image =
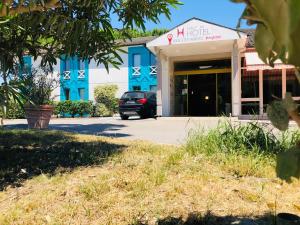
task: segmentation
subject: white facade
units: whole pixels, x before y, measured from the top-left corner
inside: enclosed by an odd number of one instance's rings
[[[123,62],[119,69],[117,69],[111,66],[109,68],[109,74],[107,71],[104,66],[100,64],[98,67],[97,64],[93,59],[90,63],[89,66],[89,99],[93,101],[94,99],[94,90],[96,86],[102,85],[113,84],[118,86],[118,91],[116,97],[120,98],[124,92],[128,91],[128,54],[126,53],[121,53],[121,57],[123,61]],[[123,48],[123,51],[124,49],[127,53],[127,48]]]
[[[152,41],[147,43],[147,47],[156,54],[159,62],[158,87],[157,97],[158,105],[158,115],[165,116],[173,116],[174,102],[174,69],[173,67],[175,62],[182,62],[197,61],[212,60],[226,58],[231,58],[232,80],[232,112],[233,116],[237,116],[241,114],[241,103],[240,99],[241,93],[241,79],[240,75],[241,61],[241,52],[245,50],[245,46],[247,35],[243,33],[238,33],[237,31],[197,19],[192,19],[175,28],[169,32]]]

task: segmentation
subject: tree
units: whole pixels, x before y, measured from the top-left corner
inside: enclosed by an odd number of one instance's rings
[[[231,1],[239,3],[245,3],[246,7],[240,19],[246,19],[249,25],[257,25],[255,35],[255,47],[261,59],[267,64],[273,66],[275,61],[279,58],[283,63],[295,65],[298,81],[300,81],[299,71],[300,69],[300,43],[299,39],[300,35],[300,0],[232,0]],[[300,118],[297,104],[293,100],[292,95],[288,92],[284,100],[276,100],[268,106],[267,113],[274,126],[281,130],[288,130],[289,118],[292,118],[298,125],[300,128]],[[299,144],[289,151],[281,154],[278,157],[277,170],[279,177],[288,180],[292,177],[300,178],[300,141]]]
[[[170,19],[170,7],[175,7],[180,4],[179,0],[3,0],[0,4],[0,74],[4,82],[0,87],[0,96],[3,100],[0,105],[4,108],[3,102],[5,103],[9,97],[13,97],[12,93],[7,91],[12,74],[18,74],[18,68],[17,64],[23,65],[23,57],[24,53],[31,55],[35,60],[39,55],[42,59],[41,66],[49,65],[51,69],[56,62],[56,59],[63,55],[68,56],[77,56],[84,60],[89,60],[94,59],[98,64],[102,63],[107,69],[110,64],[115,67],[119,66],[122,60],[119,55],[121,48],[116,41],[114,34],[116,29],[112,26],[111,19],[112,15],[116,16],[123,26],[117,32],[123,34],[120,36],[130,38],[130,30],[135,28],[145,30],[145,21],[151,21],[158,24],[159,20],[159,15],[163,14]]]

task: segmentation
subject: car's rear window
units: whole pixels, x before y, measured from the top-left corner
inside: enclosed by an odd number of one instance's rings
[[[129,93],[125,93],[122,97],[122,99],[140,99],[145,97],[145,94],[142,92],[127,92]]]

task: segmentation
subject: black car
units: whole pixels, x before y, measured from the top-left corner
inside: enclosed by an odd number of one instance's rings
[[[156,113],[156,93],[152,92],[144,91],[130,91],[124,93],[119,102],[119,112],[122,120],[127,120],[130,116],[134,116],[138,115],[142,118],[153,117],[155,117]]]

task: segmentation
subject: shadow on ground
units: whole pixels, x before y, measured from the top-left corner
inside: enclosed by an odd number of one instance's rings
[[[204,215],[199,213],[190,213],[187,219],[178,218],[174,217],[169,217],[161,219],[156,222],[157,225],[234,225],[232,224],[239,225],[276,225],[274,217],[270,214],[267,214],[262,216],[250,218],[251,217],[246,217],[224,216],[217,216],[209,212]],[[146,222],[138,221],[130,225],[148,225],[148,223]]]
[[[49,129],[52,130],[56,130],[70,132],[82,134],[86,134],[93,135],[111,137],[119,137],[117,138],[123,137],[127,137],[131,135],[127,134],[125,134],[118,131],[127,126],[123,125],[104,123],[102,124],[98,123],[100,124],[90,124],[86,125],[78,124],[55,124],[49,125]],[[25,124],[19,124],[17,125],[6,125],[5,128],[8,129],[28,129],[28,126]]]
[[[107,161],[108,157],[114,154],[121,152],[126,146],[109,143],[102,141],[85,141],[76,139],[73,135],[56,131],[46,131],[48,132],[36,131],[8,130],[0,130],[0,190],[4,190],[8,186],[20,186],[26,180],[43,173],[51,176],[58,173],[68,172],[79,166],[86,166],[99,165]]]

